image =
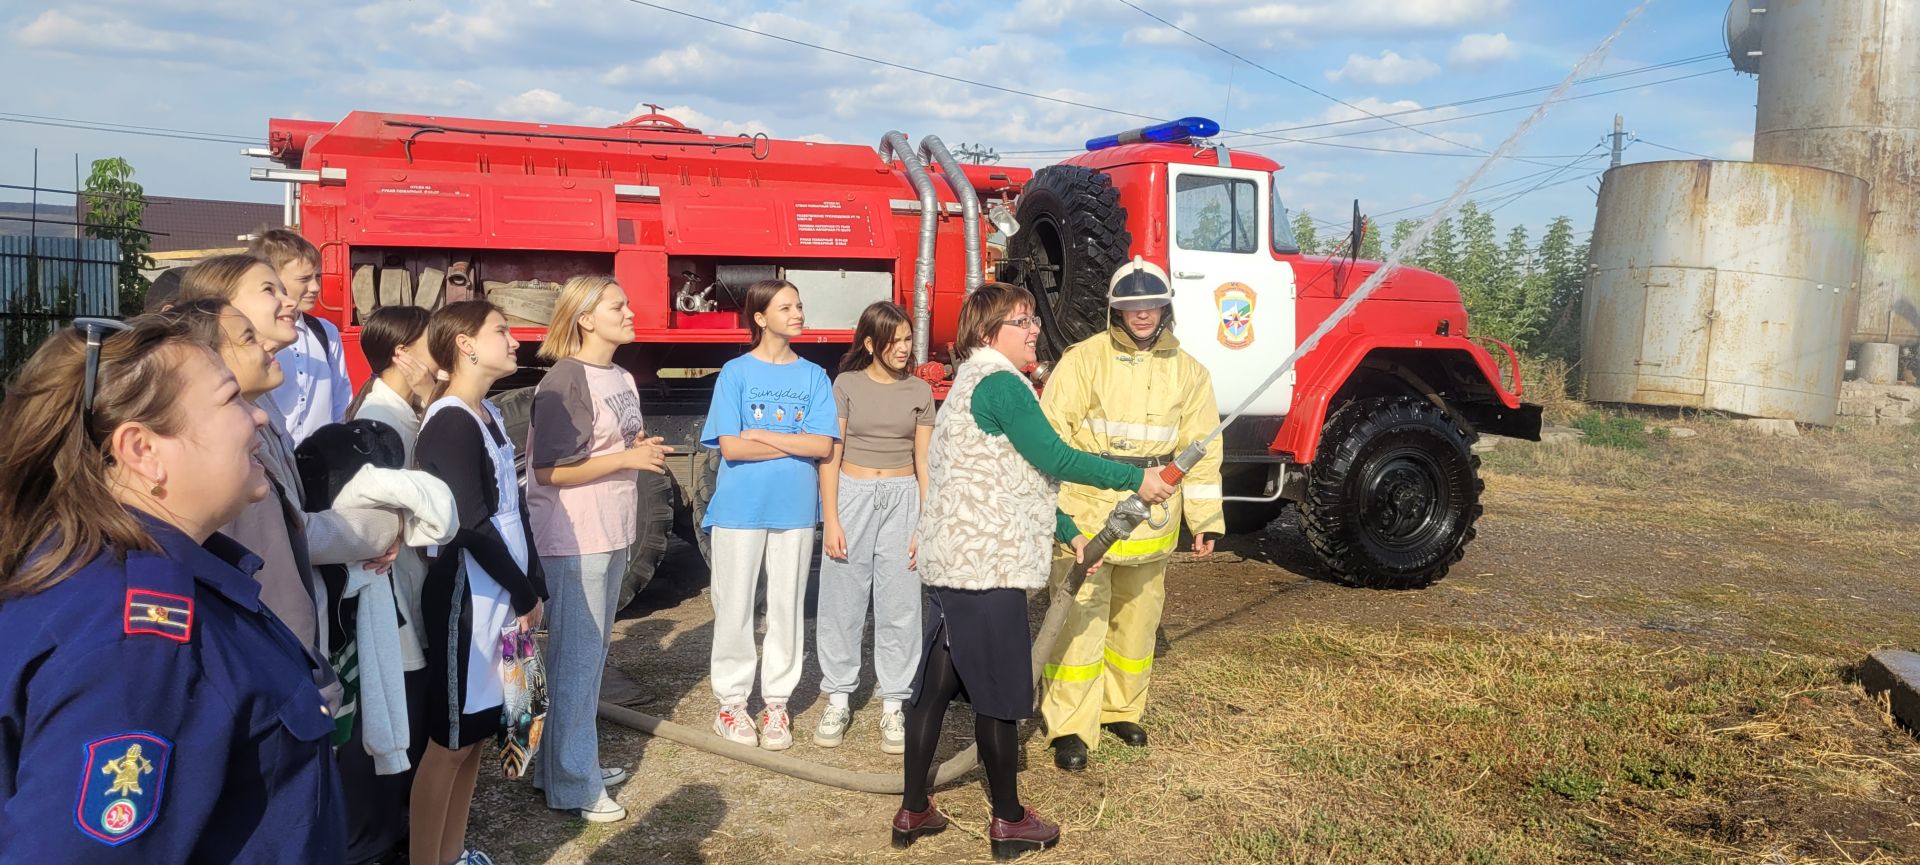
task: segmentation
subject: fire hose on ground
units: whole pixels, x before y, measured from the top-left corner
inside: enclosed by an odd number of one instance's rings
[[[1454,210],[1492,166],[1505,157],[1556,101],[1562,98],[1573,82],[1599,61],[1624,29],[1652,2],[1642,0],[1606,38],[1590,52],[1480,166],[1458,185],[1452,196],[1424,219],[1410,237],[1395,246],[1385,262],[1302,342],[1287,358],[1203,439],[1189,446],[1171,464],[1160,469],[1163,481],[1176,485],[1205,453],[1205,448],[1248,409],[1254,400],[1289,370],[1384,282],[1409,252],[1419,247],[1442,217]],[[849,790],[882,794],[901,794],[904,782],[903,774],[862,772],[822,765],[786,754],[731,742],[710,733],[603,701],[598,715],[605,720],[706,752],[807,781]],[[1032,644],[1032,675],[1037,695],[1041,669],[1061,636],[1067,612],[1087,574],[1087,565],[1099,562],[1113,543],[1125,538],[1152,514],[1149,506],[1135,494],[1127,497],[1109,514],[1103,527],[1085,546],[1081,561],[1052,589],[1049,607]],[[971,745],[939,765],[930,785],[935,789],[958,779],[978,765],[977,747]]]

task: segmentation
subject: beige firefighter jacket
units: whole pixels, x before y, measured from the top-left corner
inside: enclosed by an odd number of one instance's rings
[[[1068,348],[1046,381],[1041,403],[1048,420],[1059,435],[1075,449],[1108,456],[1132,458],[1171,456],[1207,435],[1220,420],[1208,369],[1183,350],[1169,328],[1150,349],[1139,350],[1126,332],[1116,325]],[[1192,533],[1224,534],[1221,495],[1221,442],[1211,442],[1203,459],[1188,473],[1178,493],[1154,511],[1173,515],[1158,529],[1144,522],[1128,538],[1114,544],[1106,558],[1118,564],[1143,563],[1168,557],[1177,543],[1181,516]],[[1097,533],[1111,509],[1129,494],[1063,482],[1058,505],[1087,536]]]

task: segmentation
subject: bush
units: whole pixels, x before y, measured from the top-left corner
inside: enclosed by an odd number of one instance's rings
[[[1584,442],[1590,445],[1628,450],[1645,450],[1654,438],[1664,438],[1668,432],[1665,428],[1649,429],[1645,422],[1635,417],[1616,415],[1598,411],[1589,411],[1574,419],[1573,426],[1585,433]]]

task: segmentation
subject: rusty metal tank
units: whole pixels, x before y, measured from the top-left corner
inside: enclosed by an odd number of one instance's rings
[[[1584,365],[1588,398],[1596,401],[1696,408],[1826,425],[1834,421],[1846,352],[1851,309],[1861,265],[1860,244],[1868,222],[1869,184],[1853,176],[1811,167],[1703,160],[1638,163],[1609,170],[1601,188],[1583,307]]]
[[[1920,343],[1920,0],[1733,0],[1727,16],[1728,51],[1737,69],[1759,75],[1754,162],[1817,166],[1868,180],[1872,218],[1867,234],[1857,313],[1848,335],[1851,342]]]

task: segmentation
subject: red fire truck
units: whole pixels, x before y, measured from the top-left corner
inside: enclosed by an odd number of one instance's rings
[[[807,302],[809,330],[795,348],[830,369],[844,350],[859,312],[874,300],[893,299],[916,313],[922,374],[942,372],[962,297],[989,277],[1028,286],[1039,300],[1043,360],[1105,326],[1105,283],[1118,264],[1140,254],[1175,278],[1175,330],[1183,346],[1211,369],[1221,407],[1238,406],[1379,264],[1298,252],[1278,190],[1275,161],[1205,142],[1209,124],[1196,118],[1091,141],[1089,151],[1040,170],[959,164],[937,138],[887,133],[876,147],[706,134],[656,112],[607,129],[357,111],[336,123],[273,119],[261,179],[296,184],[299,230],[322,250],[323,289],[316,312],[340,326],[356,380],[367,374],[357,346],[359,320],[380,306],[491,298],[512,317],[517,340],[535,344],[545,335],[539,299],[573,274],[612,273],[630,296],[638,339],[617,357],[641,385],[650,434],[663,435],[684,455],[672,476],[641,492],[651,518],[636,544],[631,584],[645,582],[672,531],[703,541],[690,527],[710,495],[716,455],[696,443],[716,369],[746,347],[738,303],[748,283],[775,275],[796,284]],[[1329,576],[1358,585],[1414,588],[1442,577],[1473,537],[1482,486],[1470,445],[1480,433],[1537,439],[1539,408],[1521,403],[1516,359],[1509,347],[1471,335],[1458,289],[1438,274],[1400,268],[1227,431],[1226,489],[1232,531],[1261,529],[1285,502],[1299,502],[1305,536]],[[525,423],[525,392],[496,397],[512,421]],[[541,371],[527,366],[512,388],[530,386]],[[1346,248],[1355,250],[1363,227],[1357,218]]]

